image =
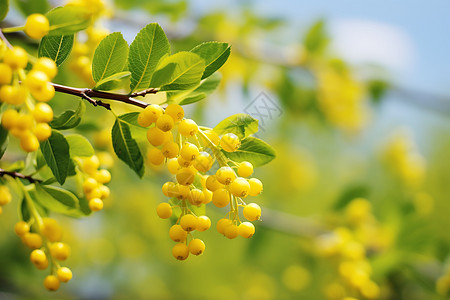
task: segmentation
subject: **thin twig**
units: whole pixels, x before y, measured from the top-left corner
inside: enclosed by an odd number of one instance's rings
[[[0,39],[4,41],[6,43],[7,47],[11,49],[12,48],[14,47],[11,44],[4,35],[1,29],[0,31]]]
[[[41,182],[41,180],[33,178],[31,175],[25,175],[17,172],[9,171],[3,170],[5,169],[0,168],[0,177],[2,177],[6,175],[10,176],[10,177],[23,179],[29,181],[30,183]]]

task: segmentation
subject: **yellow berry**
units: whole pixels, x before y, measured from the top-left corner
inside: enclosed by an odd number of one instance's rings
[[[4,85],[0,87],[0,102],[3,102],[9,104],[13,104],[14,100],[15,89],[13,86],[9,85]]]
[[[96,181],[102,184],[106,184],[106,183],[110,182],[111,178],[111,175],[109,171],[105,169],[100,169],[102,170],[98,170],[95,175],[95,179],[98,180]]]
[[[53,111],[51,107],[48,104],[44,103],[37,103],[35,107],[32,114],[36,122],[43,123],[48,123],[53,120]]]
[[[250,185],[250,189],[248,194],[251,196],[255,196],[259,195],[262,191],[263,189],[263,185],[261,181],[259,179],[255,178],[252,178],[248,180],[248,181]]]
[[[179,151],[179,145],[176,143],[172,141],[171,141],[164,143],[162,150],[163,155],[168,158],[174,158],[178,155]]]
[[[224,234],[227,238],[232,239],[236,238],[238,235],[238,226],[234,224],[230,224],[224,228]]]
[[[12,198],[9,188],[5,185],[0,185],[0,206],[3,206],[11,202]]]
[[[25,234],[22,239],[23,243],[28,247],[32,249],[37,249],[41,247],[43,242],[42,238],[39,234],[35,233],[25,233]]]
[[[39,141],[44,141],[48,139],[51,135],[52,131],[51,127],[46,123],[37,123],[34,129],[33,128],[33,133]]]
[[[232,224],[232,220],[223,218],[219,220],[216,225],[216,228],[219,233],[224,234],[224,231],[227,226]]]
[[[50,242],[56,242],[61,240],[62,236],[62,229],[60,225],[58,224],[56,220],[49,218],[43,218],[43,223],[44,225],[41,232]]]
[[[30,92],[33,97],[38,101],[47,102],[51,100],[54,96],[55,95],[55,91],[54,86],[47,82],[47,83],[42,86],[38,89],[30,89]]]
[[[189,167],[192,163],[194,161],[190,160],[187,160],[182,157],[183,156],[178,156],[177,159],[177,161],[180,167]]]
[[[199,206],[200,205],[203,203],[205,195],[204,195],[203,191],[202,191],[198,189],[192,189],[189,193],[188,198],[189,202],[193,205]]]
[[[139,115],[138,120],[139,124],[144,127],[147,127],[156,122],[156,120],[163,114],[163,110],[159,105],[153,104],[149,104]]]
[[[230,184],[229,189],[232,194],[237,197],[243,197],[241,198],[247,197],[248,194],[250,190],[250,185],[246,179],[241,177],[238,177]]]
[[[244,207],[243,212],[244,217],[248,220],[251,221],[259,220],[261,216],[261,209],[258,205],[254,203],[250,203]]]
[[[216,191],[216,190],[224,187],[224,185],[220,183],[217,179],[216,175],[209,175],[206,180],[206,182],[205,184],[207,189],[212,192]]]
[[[165,135],[169,134],[169,132],[165,132],[156,127],[152,127],[148,129],[147,134],[147,138],[150,143],[151,144],[156,147],[161,145],[164,143],[165,139]]]
[[[82,167],[83,171],[89,174],[94,174],[97,170],[99,168],[100,164],[99,158],[95,155],[92,156],[84,159],[82,165]]]
[[[182,145],[180,152],[180,156],[184,159],[188,161],[192,161],[196,159],[196,158],[199,154],[199,150],[197,146],[191,143],[187,142]]]
[[[92,198],[94,199],[90,199],[88,205],[89,203],[89,208],[93,211],[99,211],[103,209],[103,201],[101,199],[97,198]]]
[[[58,70],[55,61],[47,57],[40,57],[34,64],[32,69],[44,72],[51,81],[56,75]]]
[[[157,207],[157,214],[160,218],[165,219],[171,217],[172,213],[172,208],[169,203],[160,203]]]
[[[70,248],[67,244],[59,242],[55,242],[57,243],[53,243],[50,247],[50,252],[52,257],[58,260],[63,261],[67,259],[70,255]]]
[[[158,118],[156,122],[156,127],[165,132],[169,131],[173,128],[174,124],[174,120],[168,115],[164,114],[159,117]]]
[[[49,31],[50,25],[48,20],[44,15],[35,13],[28,16],[26,20],[24,31],[28,36],[34,39],[39,39],[46,35]]]
[[[175,123],[178,122],[182,120],[184,116],[184,111],[182,107],[180,105],[176,104],[169,104],[166,108],[164,113],[172,118]]]
[[[26,81],[25,81],[27,85],[30,90],[39,90],[43,88],[48,82],[49,80],[48,76],[44,72],[37,70],[32,70],[27,74]]]
[[[186,240],[187,236],[188,233],[179,225],[174,225],[170,228],[169,232],[169,236],[173,241],[178,242],[183,242]]]
[[[11,82],[12,78],[12,70],[10,66],[4,63],[0,63],[0,85],[8,84]]]
[[[240,163],[237,170],[239,176],[244,177],[248,177],[252,175],[253,173],[253,166],[250,162],[244,161]]]
[[[206,130],[202,132],[207,136],[207,137],[215,146],[219,145],[220,141],[220,137],[219,136],[215,131],[211,130]]]
[[[255,228],[253,224],[249,222],[242,222],[238,227],[238,234],[243,237],[245,238],[249,238],[253,236],[255,232]]]
[[[86,178],[82,185],[83,187],[83,191],[86,193],[88,193],[92,191],[98,187],[98,183],[96,179],[92,177],[87,177],[89,178]]]
[[[188,196],[190,190],[189,186],[179,184],[175,184],[175,186],[174,186],[168,191],[169,197],[175,197],[179,199],[186,199]]]
[[[178,260],[185,260],[189,255],[189,251],[188,247],[185,244],[179,243],[173,247],[172,252],[173,256]]]
[[[232,133],[228,133],[224,135],[223,135],[220,141],[220,145],[224,151],[229,152],[233,152],[239,149],[241,143],[239,137]]]
[[[218,169],[216,173],[216,179],[222,184],[227,185],[234,181],[236,177],[236,176],[232,168],[226,166]]]
[[[8,130],[11,130],[12,128],[17,126],[18,117],[19,115],[17,111],[13,109],[8,109],[4,111],[2,116],[1,123],[4,128]]]
[[[30,227],[27,222],[23,221],[21,221],[16,223],[14,229],[16,234],[21,237],[25,235],[25,234],[29,232],[30,228]]]
[[[32,133],[27,131],[25,134],[20,137],[20,145],[23,150],[27,152],[32,152],[36,151],[39,147],[39,141],[36,136]]]
[[[8,64],[12,69],[23,69],[27,66],[28,60],[27,54],[25,50],[23,48],[19,47],[13,47],[12,49],[8,49],[4,55],[3,59],[4,63]]]
[[[196,230],[201,232],[205,231],[210,228],[211,224],[211,220],[206,216],[199,216],[197,219],[198,221]]]
[[[106,186],[105,185],[101,185],[98,189],[100,192],[100,198],[103,200],[109,197],[110,193],[110,189]]]
[[[180,134],[186,137],[193,137],[197,134],[198,130],[198,125],[193,120],[189,119],[185,119],[181,121],[178,126],[178,130]]]
[[[191,214],[187,214],[183,216],[182,216],[180,220],[180,224],[183,229],[188,232],[193,231],[196,229],[198,222],[197,217]]]
[[[178,171],[180,167],[176,158],[172,158],[167,161],[167,169],[168,169],[170,173],[175,175]]]
[[[32,129],[34,121],[32,116],[28,114],[19,114],[18,117],[17,124],[17,128],[23,131],[30,130],[28,129]]]
[[[205,196],[204,198],[204,202],[202,203],[206,204],[210,203],[212,200],[212,198],[213,192],[210,191],[206,189],[204,189],[203,192]]]
[[[49,275],[45,277],[44,281],[44,285],[46,289],[50,291],[54,291],[58,290],[60,286],[60,282],[58,278],[54,275]]]
[[[170,196],[170,191],[174,189],[176,185],[174,182],[169,181],[169,182],[164,183],[162,187],[162,191],[165,196],[170,197],[169,194]]]
[[[148,150],[147,155],[147,160],[153,165],[161,165],[164,161],[165,158],[161,150],[157,148],[152,148]]]
[[[66,267],[62,267],[57,270],[57,276],[60,282],[64,282],[65,283],[71,280],[72,278],[72,271],[68,268]]]
[[[47,268],[48,266],[48,260],[46,255],[45,252],[39,249],[36,249],[31,252],[30,257],[31,262],[39,269],[42,270]]]
[[[193,166],[199,171],[202,172],[206,172],[210,170],[214,162],[212,157],[211,156],[208,152],[200,152],[199,154],[193,162]]]
[[[223,188],[220,188],[213,192],[212,199],[212,203],[217,207],[221,208],[226,206],[230,203],[231,199],[229,191]]]
[[[194,182],[195,178],[195,174],[192,169],[188,168],[182,168],[177,172],[176,177],[177,181],[179,184],[188,186],[190,185]]]
[[[189,243],[188,250],[189,248],[190,253],[192,253],[194,255],[200,255],[204,252],[205,248],[205,243],[200,239],[192,239]]]

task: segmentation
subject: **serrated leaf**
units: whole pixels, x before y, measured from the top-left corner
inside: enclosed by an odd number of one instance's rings
[[[131,81],[130,86],[131,92],[138,90],[144,90],[150,88],[150,83],[152,80],[153,73],[155,72],[157,65],[161,58],[165,55],[170,54],[170,46],[167,38],[162,28],[156,23],[149,24],[140,31],[130,46],[129,57],[129,69],[131,72]]]
[[[60,115],[52,120],[49,124],[53,129],[63,130],[73,128],[77,126],[81,121],[82,116],[84,115],[85,109],[85,105],[83,101],[79,101],[79,103],[78,107],[76,111],[70,110],[68,110],[64,112]]]
[[[8,131],[1,126],[0,127],[0,159],[2,158],[7,148],[9,140],[8,135]]]
[[[92,146],[88,140],[83,136],[78,134],[73,134],[65,136],[65,137],[69,145],[70,151],[70,156],[73,157],[77,156],[82,157],[88,157],[92,156],[96,153],[95,152]]]
[[[70,216],[75,217],[80,217],[85,215],[80,209],[79,202],[78,198],[72,193],[60,187],[45,185],[35,184],[35,190],[31,194],[42,206],[53,212],[59,213]]]
[[[48,2],[47,0],[17,0],[15,1],[17,5],[17,6],[22,13],[26,16],[27,16],[34,13],[45,14],[51,7]]]
[[[190,52],[178,52],[176,54],[163,58],[158,65],[157,70],[154,74],[150,85],[156,88],[161,87],[160,91],[183,90],[192,88],[199,84],[205,67],[205,61],[199,56]]]
[[[63,185],[66,179],[68,171],[70,160],[70,154],[69,145],[67,141],[61,133],[55,130],[52,130],[52,133],[48,140],[44,141],[40,143],[40,147],[45,160],[47,164],[50,168],[57,181],[62,185]]]
[[[48,57],[55,61],[57,66],[61,65],[70,54],[73,47],[74,41],[74,35],[72,34],[70,35],[64,35],[44,36],[41,41],[39,45],[38,54],[39,57]]]
[[[237,151],[233,152],[228,152],[222,151],[224,155],[233,160],[237,162],[247,161],[253,164],[254,167],[258,167],[268,163],[273,160],[276,156],[276,152],[270,145],[263,141],[257,138],[251,136],[241,141],[241,146]]]
[[[50,25],[50,30],[48,35],[69,35],[85,29],[89,26],[91,19],[91,15],[87,9],[83,7],[75,6],[66,6],[62,7],[57,7],[48,12],[46,16],[49,21]]]
[[[233,133],[237,135],[241,139],[245,138],[252,134],[256,133],[258,130],[258,120],[247,114],[241,113],[230,116],[225,119],[213,128],[215,132],[220,135],[227,133]]]
[[[128,71],[124,71],[112,75],[103,79],[98,82],[97,83],[93,89],[95,90],[104,91],[108,91],[116,89],[124,88],[126,86],[126,82],[129,87],[129,82],[131,73]]]
[[[126,65],[127,61],[128,53],[128,45],[120,32],[114,32],[103,39],[100,43],[95,50],[92,62],[92,75],[95,82],[98,82],[104,79],[122,71]]]
[[[0,0],[0,21],[1,21],[5,18],[8,13],[9,9],[9,0]]]
[[[192,49],[191,52],[195,53],[205,60],[205,69],[201,79],[207,78],[215,72],[225,63],[229,56],[231,52],[231,47],[228,43],[214,42],[207,42],[199,45]]]
[[[119,118],[117,118],[112,128],[112,141],[114,150],[118,157],[123,161],[140,177],[142,177],[144,173],[143,157],[138,146],[137,142],[132,138],[129,125],[124,121]]]
[[[168,94],[168,103],[177,103],[180,105],[185,105],[194,103],[205,99],[207,95],[211,94],[217,88],[221,81],[221,77],[220,73],[216,73],[211,76],[203,80],[197,88],[186,93],[173,97]],[[177,100],[182,100],[178,102]]]

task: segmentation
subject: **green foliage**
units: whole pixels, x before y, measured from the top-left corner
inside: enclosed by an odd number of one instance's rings
[[[65,137],[69,145],[70,151],[70,156],[73,157],[77,156],[82,157],[89,157],[95,154],[94,150],[92,146],[88,140],[83,136],[78,134],[72,134],[65,136]]]
[[[40,147],[44,158],[46,162],[50,168],[56,180],[62,185],[63,185],[66,179],[68,173],[70,160],[70,154],[69,145],[67,141],[63,135],[59,132],[55,130],[52,130],[52,134],[49,139],[40,143]]]
[[[85,215],[80,209],[79,201],[77,197],[72,193],[60,187],[55,186],[35,184],[35,190],[30,194],[37,202],[50,211],[74,217],[80,217]]]
[[[217,134],[221,135],[225,133],[233,133],[237,135],[241,139],[245,138],[252,134],[256,133],[258,130],[258,121],[251,116],[243,113],[239,113],[231,116],[225,119],[215,126],[214,130]]]
[[[0,0],[0,21],[1,21],[5,18],[8,13],[9,9],[9,0]]]
[[[55,61],[57,66],[61,65],[70,54],[74,43],[74,37],[73,33],[68,35],[64,35],[44,36],[41,41],[39,45],[38,52],[38,57],[48,57]]]
[[[128,54],[128,44],[124,39],[121,33],[116,32],[109,35],[101,41],[95,51],[92,63],[92,72],[93,78],[95,82],[99,82],[120,72],[126,67]]]
[[[51,7],[48,1],[46,0],[15,0],[16,5],[22,13],[26,16],[35,13],[45,14]]]
[[[95,90],[104,91],[108,91],[116,89],[124,88],[128,86],[129,86],[129,81],[131,73],[131,72],[127,71],[123,71],[123,72],[116,73],[97,82],[94,88]]]
[[[313,24],[307,32],[304,38],[303,43],[307,51],[312,54],[320,54],[325,50],[329,43],[329,38],[325,30],[325,24],[324,20],[320,20]]]
[[[231,52],[231,47],[228,43],[212,42],[207,42],[199,45],[192,49],[191,52],[195,53],[205,60],[205,70],[202,76],[202,80],[208,77],[218,70],[227,60]]]
[[[150,84],[158,63],[162,57],[170,53],[170,46],[166,36],[162,28],[156,23],[151,23],[142,29],[131,44],[128,58],[129,62],[129,69],[131,73],[131,82],[130,87],[132,92],[138,90],[144,90],[150,88]]]
[[[116,120],[112,128],[112,142],[114,150],[118,157],[123,161],[140,177],[142,177],[144,173],[144,168],[143,157],[136,142],[132,137],[129,125],[119,117]]]
[[[0,159],[2,158],[7,148],[9,140],[8,135],[8,131],[1,126],[0,127]]]
[[[81,121],[81,119],[84,114],[86,107],[83,101],[79,101],[79,104],[77,110],[67,110],[57,117],[53,118],[55,119],[48,124],[54,129],[63,130],[73,128],[77,126]]]
[[[168,103],[177,103],[181,105],[185,105],[194,103],[202,100],[206,98],[210,94],[217,89],[221,81],[221,77],[220,73],[216,73],[200,82],[199,86],[192,90],[179,93],[168,93]]]
[[[49,35],[70,35],[79,31],[86,29],[89,25],[91,20],[89,12],[85,9],[81,7],[71,6],[66,6],[62,7],[57,7],[48,12],[47,15],[50,25],[50,30]]]
[[[255,137],[250,136],[241,141],[241,146],[237,151],[233,152],[228,152],[222,151],[226,156],[231,159],[238,162],[247,161],[253,164],[254,167],[258,167],[266,164],[273,160],[276,156],[275,150],[267,143]]]

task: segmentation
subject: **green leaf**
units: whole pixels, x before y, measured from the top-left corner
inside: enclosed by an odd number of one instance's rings
[[[94,90],[104,91],[108,91],[125,87],[125,83],[128,83],[128,87],[129,85],[129,81],[131,73],[128,71],[124,71],[112,75],[101,80],[97,82],[97,83],[94,88]]]
[[[205,99],[207,95],[211,94],[217,88],[221,81],[221,77],[220,73],[216,73],[211,76],[203,80],[198,87],[191,91],[185,94],[181,97],[176,98],[182,100],[177,104],[184,105],[191,104]],[[177,101],[172,101],[168,95],[168,102],[173,103],[177,103]]]
[[[8,135],[8,131],[1,126],[0,127],[0,159],[1,159],[5,152],[7,148],[9,140]]]
[[[31,216],[26,199],[24,198],[23,197],[20,208],[20,213],[19,211],[22,220],[27,222],[30,221],[31,217]],[[38,203],[39,202],[33,201],[33,205],[34,205],[37,211],[41,217],[46,217],[47,215],[47,210]]]
[[[228,43],[214,42],[207,42],[199,45],[192,49],[191,52],[195,53],[205,60],[205,65],[206,67],[202,77],[203,80],[208,77],[218,70],[227,60],[231,52],[231,47]]]
[[[130,84],[131,92],[138,90],[144,90],[150,88],[150,83],[159,61],[165,55],[170,54],[170,46],[167,38],[162,28],[156,23],[149,24],[140,31],[130,46],[129,57],[129,69],[131,72],[131,82]]]
[[[227,157],[237,162],[247,161],[253,164],[253,166],[258,167],[268,163],[273,160],[276,156],[275,150],[271,146],[265,142],[257,138],[250,136],[243,140],[242,140],[240,148],[234,152],[223,152]]]
[[[64,61],[69,55],[72,49],[74,42],[74,35],[73,34],[69,35],[44,36],[39,44],[38,55],[40,57],[48,57],[55,61],[57,66],[61,65]]]
[[[147,131],[148,129],[139,125],[137,121],[139,113],[140,112],[130,112],[132,113],[127,113],[120,116],[119,117],[122,121],[126,122],[128,125],[132,125],[130,127],[132,137],[138,142],[145,141],[143,142],[147,141]]]
[[[45,14],[51,7],[48,2],[47,0],[17,0],[15,1],[17,5],[17,6],[22,13],[26,16],[27,16],[34,13]]]
[[[38,202],[44,207],[50,211],[74,217],[80,217],[85,215],[80,209],[79,202],[78,198],[72,193],[60,187],[45,185],[36,184],[34,192],[32,194],[36,200]]]
[[[363,184],[354,184],[356,185],[352,185],[345,188],[336,201],[333,208],[336,210],[338,210],[342,209],[350,203],[353,199],[361,197],[366,198],[369,194],[369,187]]]
[[[157,70],[154,74],[150,85],[155,88],[160,87],[162,91],[180,90],[184,90],[192,88],[199,84],[205,67],[205,61],[199,56],[190,52],[178,52],[176,54],[163,58],[158,65]]]
[[[94,155],[95,153],[93,148],[89,141],[83,136],[78,134],[72,134],[65,136],[65,137],[69,145],[70,151],[70,156],[73,157],[77,156],[84,157],[89,157]]]
[[[315,54],[319,54],[323,52],[327,47],[329,42],[329,38],[325,30],[325,23],[323,20],[319,20],[310,27],[306,34],[304,38],[303,43],[306,49],[310,53]]]
[[[98,82],[104,79],[122,71],[126,65],[127,61],[128,53],[129,52],[127,43],[120,32],[114,32],[103,39],[95,50],[92,62],[92,75],[95,82]]]
[[[85,29],[89,26],[91,19],[91,15],[87,9],[82,7],[74,6],[66,6],[62,7],[57,7],[47,13],[47,17],[49,21],[50,25],[50,30],[48,35],[69,35]]]
[[[134,170],[139,177],[142,177],[144,173],[143,157],[139,149],[137,142],[132,138],[129,125],[124,121],[119,118],[117,118],[112,128],[112,141],[114,150],[118,157],[123,161],[133,170]]]
[[[76,111],[70,110],[68,110],[63,113],[50,122],[49,125],[54,129],[63,130],[73,128],[77,126],[81,121],[81,119],[85,111],[85,106],[84,102],[80,100],[79,103],[78,107]]]
[[[50,168],[57,181],[62,185],[63,185],[67,176],[70,160],[70,154],[69,145],[67,141],[61,133],[55,130],[52,130],[52,133],[49,139],[40,143],[40,147],[45,160]]]
[[[5,18],[8,13],[9,9],[9,0],[0,0],[0,21],[1,21]]]
[[[230,116],[225,119],[213,128],[215,132],[220,135],[227,133],[233,133],[237,135],[241,139],[245,138],[252,134],[256,133],[258,130],[258,120],[247,114],[241,113]]]

